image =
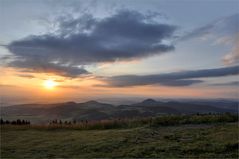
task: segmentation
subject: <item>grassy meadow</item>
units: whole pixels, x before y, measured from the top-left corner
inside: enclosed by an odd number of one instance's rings
[[[122,120],[115,125],[116,121],[108,121],[93,123],[89,123],[88,127],[78,124],[70,126],[58,125],[39,126],[33,125],[27,126],[5,125],[1,125],[1,158],[63,158],[238,158],[238,120],[237,115],[196,115],[192,116],[165,116],[152,119],[130,120]]]

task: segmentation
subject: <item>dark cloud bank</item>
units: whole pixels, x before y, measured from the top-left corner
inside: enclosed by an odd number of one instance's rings
[[[140,75],[142,76],[136,75],[131,75],[115,76],[103,79],[108,85],[109,86],[121,87],[130,86],[151,85],[158,84],[168,86],[188,86],[194,84],[203,82],[203,80],[199,80],[195,78],[204,78],[219,77],[233,75],[238,75],[239,73],[239,66],[232,66],[230,67],[220,68],[210,69],[187,71],[176,72],[163,74],[147,75]]]
[[[58,20],[59,30],[54,34],[48,34],[37,36],[30,36],[20,40],[11,42],[7,47],[14,55],[16,59],[9,63],[9,66],[37,72],[53,72],[62,75],[62,76],[75,77],[79,75],[88,73],[83,66],[88,64],[100,62],[113,62],[119,60],[128,60],[141,58],[170,51],[174,49],[174,46],[170,44],[165,44],[163,41],[171,39],[176,28],[176,26],[158,23],[153,20],[154,16],[145,15],[135,11],[123,10],[111,16],[101,19],[96,19],[91,15],[85,15],[76,19],[70,17],[66,18],[62,18]]]

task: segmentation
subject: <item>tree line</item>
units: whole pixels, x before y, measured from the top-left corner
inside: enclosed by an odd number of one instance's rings
[[[52,125],[56,125],[60,124],[61,126],[61,124],[68,125],[76,124],[79,123],[75,120],[71,121],[64,121],[55,119],[48,122],[50,123],[48,124]],[[80,123],[83,124],[87,124],[88,122],[88,120],[81,120]]]
[[[31,124],[30,121],[26,120],[22,120],[20,119],[9,121],[11,120],[3,120],[1,117],[0,124],[3,125],[30,125]]]
[[[82,120],[78,122],[76,120],[68,121],[64,121],[57,119],[56,119],[49,121],[49,123],[47,124],[52,125],[71,125],[79,123],[82,124],[88,124],[88,120]],[[31,123],[31,122],[27,120],[23,120],[19,119],[10,121],[11,120],[3,120],[1,117],[0,121],[0,125],[30,125]]]

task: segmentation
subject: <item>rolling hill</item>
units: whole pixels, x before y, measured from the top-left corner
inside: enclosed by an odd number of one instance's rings
[[[196,103],[188,102],[171,101],[165,102],[158,101],[151,99],[147,99],[141,102],[129,105],[119,105],[117,106],[109,104],[97,102],[98,101],[90,101],[83,103],[68,102],[64,103],[48,104],[28,104],[9,106],[5,107],[1,107],[1,117],[5,119],[9,119],[13,120],[18,119],[26,119],[30,120],[34,123],[45,123],[53,119],[72,120],[74,119],[79,121],[82,120],[100,120],[118,118],[124,118],[147,117],[156,116],[164,114],[184,114],[207,113],[222,113],[226,112],[237,113],[238,111],[238,106],[234,104],[233,107],[230,102],[228,107],[225,102],[217,107],[215,105],[216,102],[212,103],[212,105],[208,105],[211,103],[199,102],[194,102]]]

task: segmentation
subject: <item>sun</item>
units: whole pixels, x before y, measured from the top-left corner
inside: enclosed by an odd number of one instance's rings
[[[49,80],[45,80],[43,84],[43,86],[47,89],[52,89],[56,87],[57,85],[57,84],[54,80],[48,79]]]

